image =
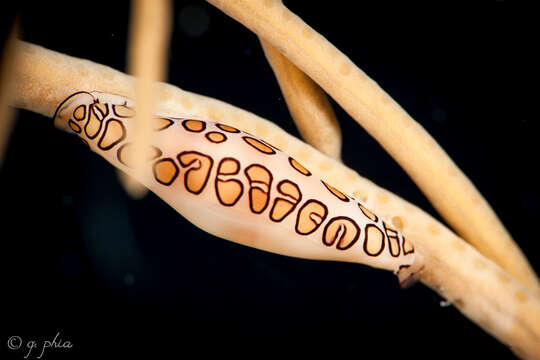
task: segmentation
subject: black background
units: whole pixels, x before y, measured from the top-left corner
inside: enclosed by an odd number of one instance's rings
[[[88,356],[133,358],[144,352],[178,358],[186,357],[189,349],[204,353],[217,351],[220,357],[231,354],[240,356],[336,354],[355,358],[396,355],[406,358],[465,358],[494,355],[498,358],[513,358],[512,352],[451,307],[441,307],[439,296],[422,285],[401,291],[392,273],[353,264],[302,260],[262,252],[210,236],[189,223],[152,193],[142,200],[131,200],[119,186],[113,167],[83,147],[75,137],[54,128],[50,119],[20,110],[0,176],[1,219],[2,289],[1,347],[13,358],[23,358],[23,351],[7,351],[6,340],[14,334],[25,340],[49,341],[59,330],[61,338],[73,342],[72,350],[49,350],[43,358],[79,358]],[[473,5],[438,2],[434,5],[382,2],[375,6],[344,1],[320,2],[286,1],[290,9],[344,52],[427,129],[478,187],[535,266],[539,270],[537,221],[540,214],[540,193],[536,173],[538,124],[533,71],[536,34],[528,16],[532,10],[511,2],[477,2]],[[272,72],[253,33],[205,2],[175,2],[168,82],[184,89],[226,101],[268,119],[298,136]],[[24,39],[56,51],[125,70],[129,2],[118,1],[19,3]],[[343,131],[343,161],[368,178],[440,218],[409,178],[372,138],[334,103]]]

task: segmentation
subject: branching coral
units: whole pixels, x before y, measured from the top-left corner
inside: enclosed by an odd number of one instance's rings
[[[412,239],[425,258],[426,264],[421,280],[455,304],[464,314],[522,355],[531,357],[537,355],[539,306],[537,298],[492,262],[485,258],[443,226],[420,210],[373,184],[339,163],[331,160],[281,130],[274,125],[241,110],[211,99],[188,93],[161,83],[159,87],[159,103],[158,108],[169,113],[177,113],[222,122],[252,133],[283,149],[300,160],[321,178],[364,201],[374,210],[388,219],[393,219],[395,226],[401,225],[408,238]],[[23,56],[17,71],[14,105],[50,116],[60,101],[71,92],[81,89],[89,89],[122,94],[132,98],[134,94],[133,79],[111,69],[89,62],[71,58],[28,44],[21,44],[20,49]],[[339,65],[330,68],[340,72]],[[514,265],[524,261],[513,260]],[[336,73],[335,78],[344,75]],[[329,77],[328,83],[335,81]],[[289,55],[292,51],[284,51]]]
[[[471,182],[460,170],[427,132],[416,122],[373,81],[342,53],[291,12],[278,1],[251,2],[247,1],[209,1],[268,41],[322,86],[359,123],[396,159],[423,191],[437,209],[457,231],[489,258],[493,259],[536,294],[540,294],[540,284],[528,262],[488,204]],[[446,191],[441,192],[441,184]]]
[[[484,257],[445,227],[421,210],[363,178],[340,163],[325,156],[299,140],[284,132],[274,124],[239,109],[215,100],[186,92],[166,84],[160,84],[157,107],[167,113],[181,113],[197,118],[206,118],[236,127],[254,134],[264,132],[262,138],[283,149],[293,156],[299,158],[321,178],[347,192],[355,194],[378,213],[387,218],[398,217],[407,223],[406,234],[425,258],[425,269],[421,274],[421,280],[426,284],[454,303],[456,307],[486,330],[524,354],[534,355],[538,352],[540,301],[494,263]],[[104,66],[69,57],[30,44],[20,43],[19,48],[21,59],[17,73],[14,105],[50,116],[65,96],[79,88],[90,88],[105,92],[132,94],[134,90],[134,79]],[[85,79],[78,75],[82,64],[86,73]],[[327,164],[321,172],[321,164]],[[382,198],[386,201],[373,201]]]

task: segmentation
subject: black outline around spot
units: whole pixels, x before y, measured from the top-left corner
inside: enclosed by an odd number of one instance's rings
[[[82,128],[75,122],[71,119],[68,120],[68,125],[72,131],[78,134],[80,134],[82,132]],[[78,128],[78,130],[77,131],[74,127]]]
[[[335,196],[335,197],[344,202],[349,202],[350,200],[348,196],[346,195],[341,191],[334,187],[330,185],[329,185],[322,180],[321,179],[321,183],[326,187],[329,192]],[[329,188],[331,187],[339,193],[345,197],[345,199],[342,198]]]
[[[122,158],[121,154],[126,147],[131,145],[134,143],[127,142],[118,148],[116,156],[119,162],[123,165],[127,167],[131,167],[125,163],[122,159]]]
[[[386,242],[385,239],[385,235],[384,231],[374,224],[367,224],[364,229],[365,236],[364,239],[363,249],[365,253],[369,256],[373,257],[377,257],[378,256],[384,251]],[[382,245],[378,253],[373,254],[369,253],[367,249],[367,243],[369,231],[368,230],[369,227],[375,227],[381,233],[382,237]]]
[[[52,118],[54,122],[60,110],[70,99],[78,95],[83,94],[87,94],[94,99],[96,98],[90,93],[86,91],[79,91],[74,93],[73,93],[63,100],[57,107],[54,113]]]
[[[234,206],[239,200],[243,194],[244,190],[244,185],[240,180],[236,179],[222,180],[217,177],[223,175],[236,175],[240,173],[241,168],[240,163],[237,159],[230,157],[226,157],[221,159],[217,166],[217,170],[214,187],[215,188],[216,196],[218,200],[223,206],[230,207]],[[223,202],[219,194],[218,187],[218,182],[226,183],[231,181],[236,182],[240,184],[241,190],[240,194],[235,201],[231,204],[227,204]],[[231,160],[235,162],[238,168],[236,172],[230,173],[220,173],[220,170],[222,163],[227,160]]]
[[[163,185],[170,186],[176,179],[180,173],[180,171],[178,167],[172,158],[164,158],[154,162],[153,167],[153,171],[154,177],[156,181]],[[172,163],[176,171],[174,175],[170,181],[168,182],[164,182],[159,179],[157,175],[156,167],[158,163],[162,163],[163,162],[168,162]]]
[[[158,117],[154,119],[165,120],[169,121],[169,123],[163,126],[157,128],[153,128],[153,131],[160,132],[158,131],[162,131],[168,128],[174,124],[174,120],[171,119],[166,117]]]
[[[117,111],[116,107],[124,107],[129,109],[135,112],[134,108],[123,104],[122,105],[118,104],[112,104],[112,108],[114,115],[115,115],[121,118],[125,118],[130,119],[128,118],[133,118],[136,116],[126,116],[120,115]]]
[[[258,139],[258,140],[271,148],[273,148],[275,150],[282,152],[282,150],[273,145],[266,141],[261,139]]]
[[[240,133],[240,130],[237,129],[229,125],[219,123],[215,123],[216,127],[217,127],[221,130],[230,133]],[[236,131],[233,131],[223,128],[224,126],[228,127],[235,130]]]
[[[357,223],[352,219],[348,217],[344,216],[338,216],[329,220],[324,229],[323,235],[322,237],[323,243],[327,246],[333,246],[336,241],[336,236],[334,236],[334,238],[331,244],[327,244],[325,240],[326,240],[326,236],[328,228],[333,222],[341,220],[347,220],[351,222],[356,228],[357,232],[356,235],[349,245],[345,247],[340,247],[341,241],[343,240],[338,241],[336,248],[339,250],[346,250],[352,247],[358,240],[361,233],[361,230]],[[345,230],[345,235],[346,233],[346,228]]]
[[[105,151],[109,150],[121,142],[126,138],[126,129],[124,125],[120,120],[113,118],[112,118],[108,120],[107,119],[104,130],[99,140],[97,145],[100,149]],[[121,127],[122,131],[122,137],[117,140],[113,141],[110,145],[106,147],[102,147],[102,145],[101,144],[105,137],[106,136],[109,125],[112,121],[119,123]]]
[[[205,138],[212,143],[218,144],[227,141],[227,139],[228,139],[226,135],[220,132],[216,131],[211,131],[206,133],[205,134]],[[218,134],[223,136],[223,140],[219,141],[213,141],[209,136],[213,134]]]
[[[264,212],[268,206],[270,202],[271,187],[273,180],[273,175],[271,171],[263,165],[257,163],[253,163],[244,169],[244,173],[248,181],[249,186],[248,197],[251,211],[256,214],[260,214]],[[268,187],[267,195],[267,199],[263,208],[259,211],[255,211],[253,208],[252,197],[251,192],[254,187],[250,186],[254,183],[257,183],[267,185]],[[263,168],[267,171],[270,176],[270,180],[268,184],[264,182],[258,181],[252,181],[248,175],[248,170],[255,166],[259,166]],[[263,190],[258,188],[256,189]]]
[[[94,109],[100,113],[103,117],[100,121],[104,121],[108,116],[110,112],[109,106],[108,103],[99,103],[99,101],[94,102],[96,103],[91,104],[91,109]],[[100,104],[105,105],[106,112],[104,114],[102,111],[99,107],[93,106],[96,104]]]
[[[87,105],[85,104],[81,104],[75,108],[73,112],[73,118],[77,121],[81,121],[85,119],[87,114]],[[75,116],[75,112],[81,107],[83,107],[84,111],[83,116],[81,119],[79,119]]]
[[[298,185],[292,181],[288,179],[284,179],[278,183],[277,188],[278,190],[282,195],[291,197],[296,200],[298,204],[302,199],[302,193]],[[297,190],[299,194],[299,198],[297,199],[296,199],[290,195],[285,193],[281,191],[280,187],[286,183],[288,183],[293,185]]]
[[[403,235],[402,234],[402,239],[403,239],[402,243],[402,247],[404,256],[408,255],[409,254],[414,253],[415,251],[413,244],[408,240],[407,241]],[[406,251],[404,246],[405,242],[406,240],[411,246],[412,250],[408,251]]]
[[[156,155],[154,158],[148,160],[150,161],[158,158],[162,156],[163,154],[163,152],[161,151],[162,150],[154,146],[151,146],[158,151],[157,157]]]
[[[314,199],[309,199],[301,206],[297,214],[295,226],[295,230],[297,234],[304,235],[308,235],[318,230],[322,224],[326,219],[328,215],[328,207],[323,203],[318,200]],[[321,221],[312,231],[305,233],[303,233],[298,230],[299,218],[302,211],[308,204],[314,202],[320,204],[324,208],[325,212],[324,216],[321,217]]]
[[[94,114],[94,115],[92,113],[92,109],[95,107],[91,103],[87,121],[84,127],[84,131],[86,135],[89,139],[94,139],[101,133],[103,125],[103,123],[105,119],[101,120]],[[90,123],[92,115],[93,115],[99,123],[99,126],[97,131],[94,136],[89,136],[87,128]]]
[[[253,148],[262,153],[266,155],[272,155],[276,154],[276,152],[273,148],[273,147],[254,137],[250,136],[242,136],[242,139],[249,145]],[[258,148],[254,145],[249,142],[248,139],[253,140],[269,148],[271,152],[266,152]]]
[[[386,225],[386,222],[383,221],[383,228],[384,226],[386,236],[388,240],[389,252],[392,257],[399,257],[399,256],[401,252],[400,239],[399,232],[391,228]],[[388,233],[388,230],[390,230],[396,233],[397,243],[398,250],[397,255],[394,255],[392,251],[392,249],[390,237]]]
[[[289,156],[289,162],[291,166],[292,167],[301,174],[305,176],[312,176],[312,173],[295,159]],[[293,160],[301,166],[307,171],[307,174],[306,174],[300,170],[293,164]]]
[[[286,196],[292,197],[292,196],[281,191],[280,187],[285,183],[289,183],[295,186],[298,191],[299,195],[299,199],[294,203],[286,199],[278,197],[275,198],[271,208],[269,212],[269,217],[271,221],[276,222],[281,222],[293,212],[301,201],[303,196],[298,185],[290,180],[286,179],[280,181],[277,186],[277,190],[281,195]],[[280,219],[274,219],[272,215],[273,215],[273,211],[279,199],[289,203],[294,206]]]
[[[359,208],[365,217],[371,221],[377,223],[379,219],[377,218],[379,217],[370,210],[365,207],[359,202],[357,202],[357,204]],[[375,220],[371,219],[366,213],[364,210],[364,209],[368,211],[374,216],[375,216]]]
[[[198,195],[204,190],[208,182],[209,177],[212,170],[214,161],[213,158],[208,155],[201,153],[197,151],[183,151],[176,156],[181,166],[185,168],[190,166],[191,164],[200,159],[194,159],[185,165],[180,158],[184,154],[197,154],[209,159],[210,161],[210,165],[201,189],[198,191],[192,191],[187,184],[188,174],[195,169],[191,168],[186,171],[184,177],[184,188],[189,192],[193,194]],[[201,168],[199,165],[199,168],[194,170],[197,170]],[[201,123],[205,124],[204,122]]]
[[[195,133],[199,133],[203,132],[206,128],[206,122],[202,121],[203,120],[191,119],[185,119],[187,120],[183,120],[181,123],[184,129],[189,132]],[[190,121],[199,122],[203,125],[201,130],[193,130],[188,128],[186,124],[186,123]]]

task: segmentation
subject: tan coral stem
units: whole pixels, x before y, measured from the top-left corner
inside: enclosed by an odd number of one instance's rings
[[[328,156],[339,160],[341,156],[342,139],[341,130],[335,114],[325,93],[316,83],[281,54],[271,45],[262,39],[260,39],[265,55],[275,74],[293,119],[303,139],[309,144]]]
[[[18,20],[15,20],[4,47],[0,61],[0,168],[2,167],[6,149],[15,120],[14,109],[10,106],[11,100],[11,94],[9,90],[12,87],[14,78],[14,72],[13,70],[17,62],[17,50],[16,43],[19,31]]]
[[[154,110],[155,96],[152,84],[157,81],[162,81],[166,75],[166,63],[170,33],[172,7],[169,0],[133,0],[130,26],[128,68],[130,73],[137,77],[136,94],[137,111],[136,116],[136,129],[134,143],[135,161],[134,166],[139,172],[145,167],[145,152],[152,142],[151,119]],[[119,171],[118,174],[124,187],[133,198],[142,198],[148,190],[138,182]]]
[[[512,349],[519,356],[530,358],[540,358],[540,300],[498,266],[463,241],[444,226],[415,206],[374,184],[339,162],[328,157],[296,138],[288,134],[276,125],[253,114],[217,100],[187,92],[167,84],[156,84],[157,107],[161,112],[218,121],[252,133],[281,148],[306,166],[317,176],[347,193],[354,194],[372,210],[385,219],[399,218],[403,234],[412,241],[425,260],[425,269],[421,275],[421,281],[449,300],[466,316]],[[18,42],[20,59],[15,70],[12,105],[51,117],[59,103],[73,92],[83,89],[114,93],[133,98],[135,83],[133,77],[99,64],[75,58],[23,42]],[[258,134],[263,129],[265,134]]]
[[[277,0],[254,1],[248,0],[206,0],[238,21],[276,48],[304,72],[314,80],[384,147],[387,152],[397,161],[419,187],[436,209],[461,236],[475,246],[478,250],[501,266],[534,293],[540,296],[540,281],[524,255],[487,202],[472,183],[438,144],[409,114],[346,56]]]

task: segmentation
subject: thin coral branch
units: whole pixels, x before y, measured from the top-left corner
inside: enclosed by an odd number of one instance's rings
[[[511,348],[517,355],[530,358],[540,357],[540,300],[493,262],[486,258],[444,226],[418,208],[395,195],[379,187],[339,162],[328,157],[284,131],[274,124],[250,113],[220,101],[184,91],[171,85],[161,83],[156,85],[157,109],[162,112],[222,122],[254,134],[279,147],[306,165],[315,175],[349,193],[353,193],[369,207],[384,218],[401,226],[403,232],[415,245],[424,258],[425,268],[419,277],[422,282],[453,303],[464,315]],[[16,81],[13,90],[13,105],[51,117],[58,105],[65,97],[78,90],[93,90],[133,97],[135,85],[134,78],[105,66],[57,53],[28,43],[21,42],[17,45],[21,55],[15,74]]]
[[[136,128],[134,145],[135,157],[134,167],[137,173],[141,173],[145,163],[145,151],[151,142],[151,117],[154,112],[155,95],[151,84],[157,81],[164,81],[166,74],[166,63],[170,33],[172,7],[169,0],[133,0],[132,5],[132,11],[130,25],[129,52],[128,64],[129,72],[137,77],[136,94],[136,99],[138,106],[136,118]],[[140,198],[147,192],[146,188],[122,172],[118,172],[120,179],[128,193],[136,198]]]
[[[324,91],[311,79],[271,45],[262,39],[260,39],[265,55],[275,74],[293,119],[303,139],[309,144],[330,157],[337,159],[341,158],[342,137],[340,127],[330,103]]]
[[[13,77],[13,68],[15,67],[17,54],[16,47],[16,41],[19,31],[19,26],[17,20],[11,30],[8,38],[4,47],[0,61],[0,169],[2,166],[5,154],[5,153],[15,118],[13,114],[14,110],[10,105],[11,102],[9,89],[12,87]]]
[[[331,96],[362,126],[370,133],[403,168],[424,193],[436,209],[461,236],[475,246],[478,250],[501,266],[534,293],[540,296],[540,282],[526,258],[487,202],[470,181],[432,137],[385,92],[346,56],[289,10],[278,0],[255,1],[245,0],[207,0],[212,4],[245,26],[272,45],[315,81]]]

